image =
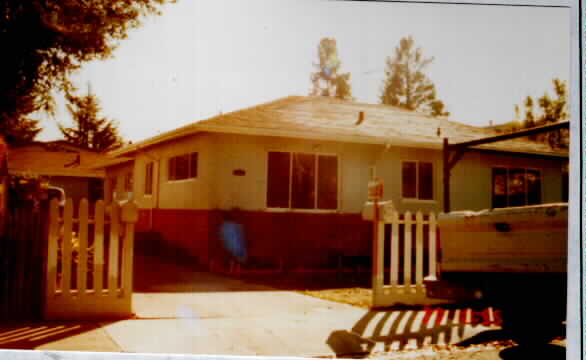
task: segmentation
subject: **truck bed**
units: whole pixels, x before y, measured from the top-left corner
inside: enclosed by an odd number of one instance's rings
[[[550,204],[485,210],[476,212],[470,211],[460,211],[438,215],[438,222],[441,245],[441,273],[455,272],[486,273],[565,273],[567,269],[567,245],[568,223],[567,202]]]

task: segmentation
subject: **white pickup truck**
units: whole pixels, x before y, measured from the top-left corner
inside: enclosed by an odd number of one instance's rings
[[[438,215],[438,224],[441,244],[440,267],[440,278],[426,279],[427,297],[491,305],[502,309],[503,329],[510,332],[513,339],[519,342],[549,341],[558,334],[566,318],[567,276],[568,203],[555,203],[540,205],[486,210],[477,212],[465,211],[452,212]]]

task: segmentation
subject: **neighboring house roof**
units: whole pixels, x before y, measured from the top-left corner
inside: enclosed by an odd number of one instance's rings
[[[436,118],[386,105],[363,104],[327,97],[315,97],[291,96],[253,107],[217,116],[182,127],[112,152],[113,156],[129,155],[140,149],[200,132],[213,132],[326,140],[374,144],[384,144],[422,148],[441,149],[443,145],[443,138],[447,137],[450,143],[457,143],[497,135],[495,130],[471,126],[441,118]],[[515,139],[489,144],[481,145],[474,148],[511,152],[567,157],[568,151],[553,150],[548,145],[534,142],[524,139]],[[365,117],[362,122],[358,121],[362,111]]]
[[[85,150],[75,146],[58,142],[47,142],[49,143],[35,142],[27,145],[10,148],[8,152],[8,168],[10,174],[19,175],[33,174],[47,176],[93,177],[98,178],[104,177],[104,171],[92,168],[96,163],[102,161],[106,158],[105,154]]]
[[[115,157],[108,155],[109,156],[105,157],[99,161],[98,161],[90,166],[90,168],[94,169],[98,169],[108,167],[124,164],[134,161],[134,159],[130,157]]]

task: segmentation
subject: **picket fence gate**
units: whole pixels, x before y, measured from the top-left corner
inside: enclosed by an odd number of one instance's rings
[[[382,217],[376,222],[377,229],[373,241],[373,266],[372,303],[374,308],[390,306],[398,304],[413,305],[428,305],[440,303],[445,301],[427,298],[424,283],[425,276],[438,276],[438,268],[437,264],[439,251],[436,215],[432,212],[425,218],[420,210],[414,215],[408,211],[402,216],[396,211],[386,211]]]
[[[91,215],[87,199],[82,199],[79,203],[77,218],[74,218],[74,205],[72,199],[67,199],[64,206],[60,206],[56,198],[50,202],[47,266],[46,271],[46,298],[43,317],[47,320],[70,320],[120,318],[132,315],[132,292],[134,225],[138,219],[138,211],[135,203],[131,200],[122,204],[114,202],[106,207],[102,200],[97,201]]]

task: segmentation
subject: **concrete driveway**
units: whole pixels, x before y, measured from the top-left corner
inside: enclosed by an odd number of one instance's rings
[[[0,349],[30,349],[50,351],[130,352],[134,353],[284,356],[332,356],[345,357],[361,355],[379,360],[400,359],[466,359],[471,358],[487,360],[537,358],[541,356],[526,356],[528,351],[552,359],[564,359],[565,347],[557,345],[536,349],[522,349],[484,344],[505,339],[499,329],[462,323],[462,309],[439,310],[431,314],[421,310],[395,309],[384,311],[370,311],[343,304],[326,301],[288,291],[282,291],[190,269],[190,267],[163,263],[159,260],[137,257],[135,288],[133,303],[136,318],[112,322],[51,322],[28,324],[0,324]],[[467,348],[450,348],[441,345],[462,343],[467,342]]]
[[[137,258],[135,289],[133,305],[137,318],[103,325],[104,329],[111,339],[125,352],[288,356],[321,356],[347,354],[396,348],[416,348],[433,343],[455,343],[484,331],[485,327],[459,325],[448,317],[432,329],[422,329],[423,312],[414,311],[372,312],[348,305],[323,300],[288,291],[278,291],[274,289],[204,272],[193,271],[186,266],[162,263],[153,258]]]
[[[186,266],[166,264],[147,258],[137,258],[135,287],[136,291],[133,296],[133,309],[136,314],[136,319],[105,325],[104,329],[121,348],[129,352],[255,355],[301,355],[308,356],[333,354],[326,341],[332,330],[348,328],[364,314],[364,310],[347,305],[329,302],[287,291],[275,291],[271,288],[255,285],[213,274],[191,270]]]

